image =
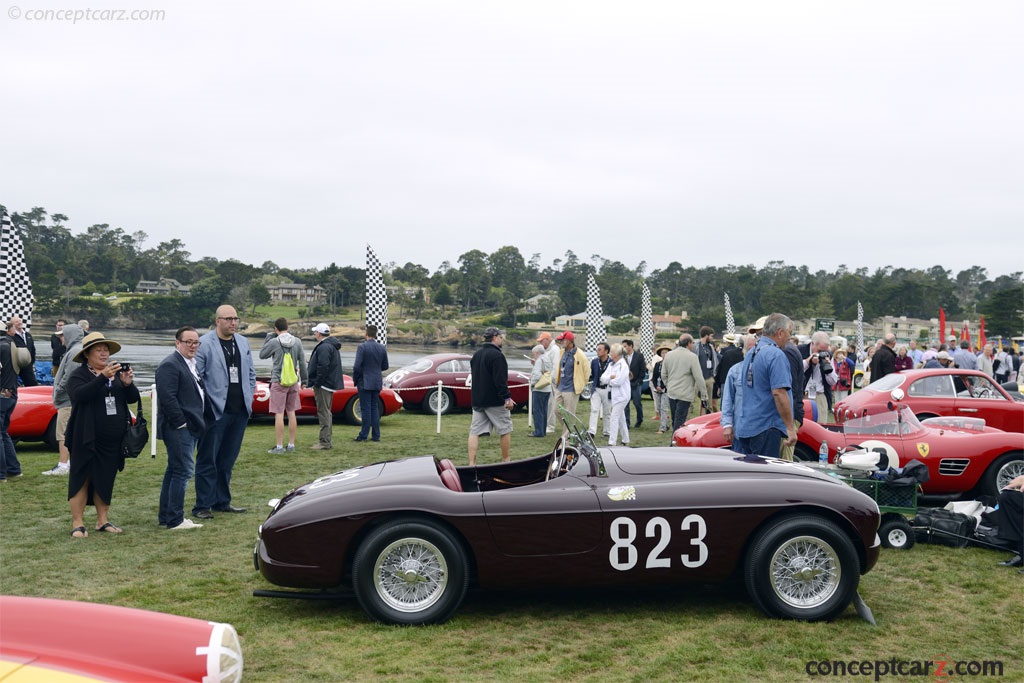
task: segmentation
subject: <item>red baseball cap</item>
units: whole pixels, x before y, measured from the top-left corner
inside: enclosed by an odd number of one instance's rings
[[[567,340],[574,341],[574,336],[573,332],[569,331],[563,331],[557,338],[556,336],[556,341]]]

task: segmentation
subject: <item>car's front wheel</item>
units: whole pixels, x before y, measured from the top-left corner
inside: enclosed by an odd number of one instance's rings
[[[459,541],[441,525],[429,521],[411,520],[398,520],[388,523],[370,533],[360,546],[354,558],[352,585],[359,604],[370,617],[380,622],[405,625],[440,623],[446,621],[461,604],[468,586],[468,561]]]
[[[446,389],[441,389],[433,388],[427,392],[422,404],[423,410],[436,415],[440,407],[440,413],[444,415],[450,412],[454,407],[454,398],[450,392]]]
[[[1002,455],[995,459],[985,472],[979,484],[980,494],[998,497],[1000,491],[1008,485],[1011,480],[1018,476],[1024,475],[1024,452],[1014,451]]]
[[[859,583],[859,561],[852,540],[830,520],[811,517],[792,517],[777,521],[758,533],[748,551],[744,573],[748,593],[761,610],[773,617],[812,621],[832,619],[841,614],[853,597]]]

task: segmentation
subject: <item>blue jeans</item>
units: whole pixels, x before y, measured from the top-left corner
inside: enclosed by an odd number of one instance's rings
[[[549,400],[551,396],[551,392],[546,392],[532,391],[533,403],[533,408],[534,436],[546,436]]]
[[[5,479],[9,476],[16,476],[21,474],[21,465],[17,457],[13,441],[8,432],[12,415],[17,403],[17,396],[9,398],[0,397],[0,479]]]
[[[733,441],[733,451],[745,455],[757,455],[775,457],[779,457],[781,444],[785,434],[777,429],[770,428],[752,437],[735,437]]]
[[[358,395],[360,402],[361,421],[362,423],[358,436],[361,439],[366,439],[369,433],[373,440],[380,440],[379,390],[372,390],[358,389]]]
[[[188,481],[192,478],[194,470],[193,456],[197,440],[187,428],[167,431],[163,438],[167,453],[168,460],[162,484],[159,503],[158,520],[161,525],[174,528],[184,520],[184,500]]]
[[[225,413],[212,424],[200,439],[196,461],[196,502],[192,512],[227,508],[231,504],[230,482],[234,465],[239,453],[249,417],[247,413]]]

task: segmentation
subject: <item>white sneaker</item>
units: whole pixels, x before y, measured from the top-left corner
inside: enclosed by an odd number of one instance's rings
[[[200,528],[204,525],[193,522],[191,519],[185,518],[180,524],[174,527],[169,527],[170,530],[176,530],[191,529]]]
[[[41,473],[42,475],[51,476],[68,476],[70,468],[67,463],[59,463],[50,469]]]

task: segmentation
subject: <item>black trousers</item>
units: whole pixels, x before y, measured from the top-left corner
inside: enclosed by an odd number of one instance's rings
[[[1016,490],[1003,490],[999,497],[998,537],[1004,541],[1020,555],[1024,556],[1024,493]]]

